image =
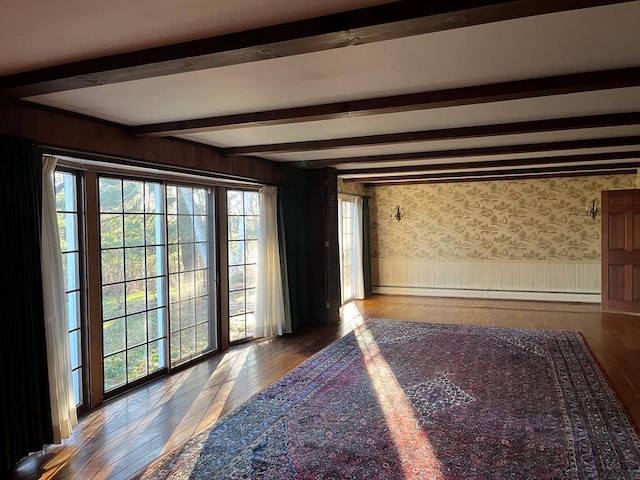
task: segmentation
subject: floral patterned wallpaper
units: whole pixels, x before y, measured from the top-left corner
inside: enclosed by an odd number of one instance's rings
[[[363,184],[355,182],[344,182],[342,179],[338,178],[338,193],[346,193],[360,196],[364,196],[369,195],[368,190]]]
[[[372,257],[386,258],[480,260],[600,261],[600,216],[593,220],[585,214],[586,204],[595,198],[600,206],[600,191],[605,190],[636,188],[636,175],[613,175],[510,181],[371,187],[366,190],[370,196]],[[399,204],[405,216],[399,223],[389,217]]]

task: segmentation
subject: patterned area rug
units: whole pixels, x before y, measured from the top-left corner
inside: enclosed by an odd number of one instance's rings
[[[372,320],[314,356],[205,431],[162,458],[136,477],[142,479],[599,479],[640,479],[640,442],[638,436],[578,333],[419,323],[385,320]]]

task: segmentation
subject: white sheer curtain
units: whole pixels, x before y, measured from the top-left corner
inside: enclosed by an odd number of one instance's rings
[[[65,315],[65,303],[64,280],[56,211],[55,181],[54,176],[56,164],[56,158],[44,156],[43,161],[43,190],[41,248],[42,277],[49,384],[54,440],[55,444],[71,435],[73,426],[77,424],[77,418],[72,379],[67,323]]]
[[[282,335],[285,321],[284,301],[280,265],[280,258],[277,229],[277,187],[261,187],[260,192],[260,213],[258,241],[257,286],[256,284],[255,337],[264,337],[276,335]]]
[[[363,259],[363,202],[362,197],[357,196],[354,200],[355,206],[353,230],[353,249],[354,259],[353,263],[354,267],[354,297],[357,299],[365,299],[364,286]]]

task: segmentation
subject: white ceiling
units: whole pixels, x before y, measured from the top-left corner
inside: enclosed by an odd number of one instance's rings
[[[251,113],[465,87],[552,76],[640,66],[640,0],[615,4],[532,16],[296,55],[32,96],[25,100],[131,126]],[[92,1],[82,0],[3,0],[0,6],[0,76],[65,63],[224,34],[361,8],[387,2],[358,0],[303,2],[292,0],[253,0],[235,1],[183,0]],[[221,148],[277,144],[554,119],[640,111],[640,81],[627,87],[418,110],[307,121],[294,121],[278,125],[233,127],[175,136]],[[348,157],[640,135],[639,124],[420,142],[267,153],[259,155],[278,162],[305,162],[312,167],[313,160],[345,158],[336,168],[350,171],[349,178],[358,178],[355,168],[364,169],[361,176],[371,178],[378,167],[408,167],[407,173],[436,171],[438,163],[462,162],[558,156],[640,150],[640,145],[519,154],[389,162],[348,162]],[[379,173],[381,179],[401,174]]]

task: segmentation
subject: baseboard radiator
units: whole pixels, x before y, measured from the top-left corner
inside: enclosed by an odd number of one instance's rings
[[[373,292],[381,294],[436,296],[575,302],[600,303],[601,285],[600,262],[497,261],[434,260],[428,259],[372,258],[372,276]]]

